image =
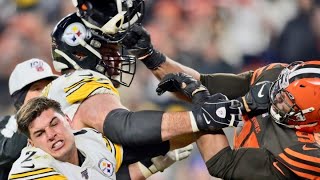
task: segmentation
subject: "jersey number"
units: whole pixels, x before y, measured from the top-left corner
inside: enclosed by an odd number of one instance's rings
[[[26,152],[27,158],[20,163],[22,164],[32,160],[31,158],[35,153],[36,155],[36,151],[28,151]],[[20,166],[23,168],[34,168],[35,167],[33,163],[32,164],[24,165]]]

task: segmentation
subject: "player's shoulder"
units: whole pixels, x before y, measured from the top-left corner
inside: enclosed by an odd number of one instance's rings
[[[53,157],[42,150],[38,148],[27,146],[21,151],[21,155],[20,156],[14,163],[11,170],[9,175],[9,179],[13,179],[17,180],[24,179],[39,179],[37,178],[44,179],[55,179],[59,180],[66,179],[65,177],[55,170],[53,166],[52,166],[54,159]]]
[[[250,84],[252,85],[258,83],[258,82],[267,81],[275,81],[280,73],[288,64],[282,63],[273,63],[266,65],[259,68],[255,70],[254,71],[252,75],[251,82]]]
[[[90,144],[94,143],[92,142],[96,142],[100,143],[104,142],[104,137],[101,133],[94,129],[90,128],[83,128],[80,130],[74,131],[73,134],[75,135],[76,141],[77,142],[82,142],[80,143],[86,142]]]

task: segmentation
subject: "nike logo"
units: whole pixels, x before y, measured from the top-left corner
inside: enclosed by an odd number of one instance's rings
[[[307,147],[306,143],[302,148],[303,150],[307,151],[314,150],[318,150],[320,148]]]
[[[206,116],[203,112],[203,116],[205,120],[205,121],[209,126],[210,122],[206,117]]]
[[[36,166],[33,164],[29,166],[20,166],[23,168],[31,168],[32,169]]]
[[[261,88],[258,93],[258,97],[260,98],[264,97],[264,93],[263,95],[262,92],[264,88],[264,87],[266,84],[267,83],[263,84]]]

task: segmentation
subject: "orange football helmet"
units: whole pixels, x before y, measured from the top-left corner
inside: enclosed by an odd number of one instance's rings
[[[320,132],[320,61],[309,61],[305,62],[295,62],[291,64],[280,73],[279,77],[273,84],[270,89],[270,97],[272,105],[270,109],[271,116],[275,119],[276,122],[287,127],[296,129],[300,131],[311,133],[316,132]]]

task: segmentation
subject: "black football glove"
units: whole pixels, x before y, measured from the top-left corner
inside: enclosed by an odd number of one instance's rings
[[[223,94],[218,93],[209,97],[202,105],[200,104],[194,105],[192,112],[193,117],[196,124],[197,128],[192,127],[194,131],[200,130],[201,131],[215,131],[226,127],[233,126],[237,126],[241,121],[241,116],[242,116],[240,108],[242,104],[236,100],[230,100]]]
[[[138,24],[134,24],[128,31],[125,37],[125,38],[119,43],[125,47],[129,54],[133,55],[137,58],[141,60],[149,69],[155,69],[165,62],[166,58],[163,54],[154,49],[151,40],[149,33],[140,25]]]
[[[172,92],[180,92],[189,98],[193,100],[191,101],[195,104],[204,102],[209,96],[209,92],[206,87],[202,85],[200,81],[198,81],[191,76],[181,72],[179,73],[175,73],[167,74],[160,82],[156,90],[157,94],[160,95],[167,91]]]
[[[150,35],[149,34],[141,25],[135,24],[128,30],[128,31],[125,38],[121,41],[121,44],[127,49],[130,54],[135,56],[138,58],[145,56],[149,54],[153,51],[153,46],[151,43]]]
[[[268,110],[270,106],[270,102],[269,91],[272,84],[271,82],[267,81],[262,81],[264,82],[260,82],[255,85],[251,86],[250,90],[249,91],[245,96],[241,98],[241,100],[244,106],[246,112],[263,113],[268,112]]]

